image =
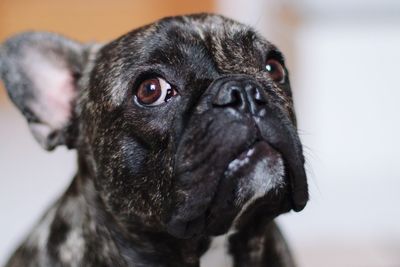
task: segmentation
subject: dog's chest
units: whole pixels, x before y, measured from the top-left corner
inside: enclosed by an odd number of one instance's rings
[[[200,259],[200,267],[233,267],[233,260],[232,256],[228,250],[228,234],[225,235],[223,235],[216,237],[214,237],[211,243],[209,248],[206,252]]]

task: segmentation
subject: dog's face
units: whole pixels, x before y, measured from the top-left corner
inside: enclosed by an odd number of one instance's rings
[[[1,51],[1,74],[11,97],[27,118],[34,135],[45,148],[50,149],[61,143],[77,149],[81,166],[93,182],[101,200],[116,219],[127,226],[140,223],[153,230],[167,232],[177,237],[189,237],[200,234],[220,234],[227,231],[234,221],[236,225],[252,210],[264,211],[271,218],[290,209],[300,210],[304,207],[308,197],[302,149],[297,133],[289,80],[282,56],[278,49],[263,39],[251,28],[220,16],[203,14],[183,17],[167,18],[129,33],[104,46],[84,46],[53,35],[32,33],[16,37],[5,44]]]

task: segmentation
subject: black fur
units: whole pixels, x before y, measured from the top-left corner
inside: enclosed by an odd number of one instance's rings
[[[302,147],[296,132],[296,124],[288,76],[283,83],[273,82],[265,68],[265,60],[272,57],[284,64],[282,55],[277,48],[265,40],[249,27],[218,15],[200,14],[167,18],[135,30],[105,45],[83,45],[53,34],[41,33],[27,33],[8,39],[0,49],[0,66],[1,76],[11,98],[26,117],[36,138],[47,150],[61,144],[78,150],[78,172],[68,190],[53,206],[9,261],[8,266],[199,266],[199,259],[207,250],[213,236],[233,230],[228,245],[234,259],[234,266],[293,266],[290,254],[281,235],[272,221],[277,215],[290,210],[302,210],[308,198]],[[142,106],[136,99],[135,94],[138,86],[144,79],[160,76],[174,86],[178,94],[168,102],[156,107]],[[58,111],[58,106],[44,100],[53,89],[35,78],[37,71],[31,69],[31,58],[38,58],[44,62],[38,71],[53,65],[63,79],[58,89],[70,98],[61,100],[68,104],[67,108]],[[267,188],[262,195],[255,195],[260,186]],[[54,110],[58,117],[49,116],[42,112]]]

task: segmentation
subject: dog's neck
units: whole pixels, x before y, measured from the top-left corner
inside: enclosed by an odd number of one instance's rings
[[[162,232],[151,231],[139,222],[128,227],[117,220],[107,209],[95,188],[92,177],[90,177],[84,162],[79,161],[79,171],[77,175],[61,201],[60,206],[61,209],[66,208],[68,202],[79,201],[79,208],[83,215],[79,217],[87,221],[77,222],[71,222],[76,225],[71,227],[87,227],[82,231],[87,234],[83,237],[91,236],[90,242],[94,249],[91,253],[94,251],[105,251],[111,255],[105,256],[108,258],[114,258],[124,266],[180,266],[191,267],[199,266],[199,260],[201,256],[208,249],[210,242],[210,238],[206,237],[187,239],[177,239],[166,233]]]
[[[46,214],[21,248],[22,253],[31,253],[35,264],[39,266],[53,266],[59,263],[68,266],[118,266],[197,267],[202,266],[212,267],[207,262],[210,250],[223,247],[218,253],[225,253],[228,246],[234,262],[234,266],[258,266],[263,262],[277,262],[276,266],[293,266],[291,258],[284,241],[275,225],[263,220],[262,212],[253,215],[242,229],[237,231],[228,238],[220,238],[211,243],[212,238],[207,237],[188,239],[177,239],[166,233],[162,232],[150,231],[140,224],[127,228],[115,218],[107,209],[95,188],[92,177],[88,176],[85,167],[80,164],[80,168],[71,185],[65,193]],[[223,259],[222,264],[226,264],[228,255],[217,255]],[[215,253],[212,262],[216,260]],[[221,267],[230,265],[217,265]],[[214,247],[215,243],[220,246]]]

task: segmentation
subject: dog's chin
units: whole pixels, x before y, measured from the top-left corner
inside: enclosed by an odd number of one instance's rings
[[[240,154],[237,158],[230,162],[221,180],[214,198],[206,215],[206,233],[212,235],[220,235],[237,226],[236,224],[243,222],[243,217],[247,217],[255,209],[262,209],[263,214],[267,217],[272,218],[282,213],[290,210],[290,200],[285,168],[282,156],[265,141],[259,141],[245,151]]]
[[[290,210],[290,200],[286,173],[283,159],[280,153],[275,150],[266,141],[258,141],[241,153],[227,165],[217,187],[212,200],[205,211],[194,219],[187,221],[182,220],[170,221],[168,232],[173,235],[180,238],[189,238],[198,235],[219,235],[228,231],[237,224],[243,224],[243,217],[248,217],[253,209],[261,210],[266,217],[272,218],[282,213]]]

